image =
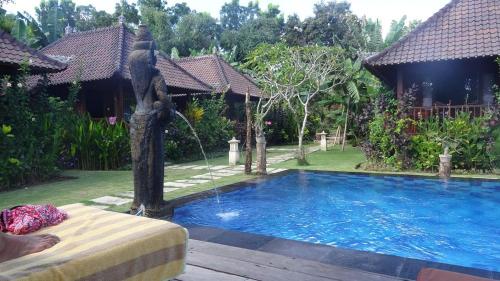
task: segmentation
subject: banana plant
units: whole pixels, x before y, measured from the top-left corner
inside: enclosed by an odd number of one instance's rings
[[[33,48],[38,49],[43,47],[48,44],[48,40],[46,36],[39,26],[36,20],[32,18],[29,14],[25,13],[23,14],[18,12],[16,16],[15,22],[13,27],[11,31],[12,36],[13,36],[18,40]]]

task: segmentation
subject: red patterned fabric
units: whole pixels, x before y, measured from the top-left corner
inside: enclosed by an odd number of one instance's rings
[[[31,233],[48,226],[57,225],[67,218],[69,216],[63,211],[61,211],[52,205],[26,205],[13,208],[9,210],[3,210],[1,217],[0,230],[3,232],[9,232],[18,235]]]

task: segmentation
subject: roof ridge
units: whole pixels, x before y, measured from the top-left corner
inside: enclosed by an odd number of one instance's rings
[[[116,66],[115,73],[120,73],[121,75],[122,70],[124,46],[125,42],[125,32],[128,31],[125,26],[124,23],[119,23],[119,27],[118,44],[118,51],[116,61]]]
[[[41,59],[47,60],[48,62],[53,64],[58,67],[62,70],[66,68],[67,64],[61,62],[51,58],[40,52],[30,47],[16,39],[12,35],[7,32],[0,29],[0,37],[3,37],[8,40],[11,44],[15,45],[21,49],[23,51],[25,51],[31,54],[32,56],[37,57],[37,56]]]
[[[158,55],[162,56],[163,58],[172,63],[182,71],[180,72],[182,72],[202,85],[207,87],[208,89],[213,90],[214,90],[213,87],[207,84],[196,77],[190,73],[172,59],[164,55],[160,52]]]
[[[184,57],[176,59],[176,61],[186,61],[195,60],[211,58],[212,57],[216,55],[212,54],[209,54],[207,55],[203,55],[197,56],[191,57],[193,56],[188,57]]]
[[[228,79],[223,67],[222,66],[220,61],[221,59],[219,56],[214,54],[215,55],[211,55],[212,58],[215,59],[216,62],[219,69],[220,74],[222,74],[223,81],[227,84],[224,86],[228,86],[229,84],[228,90],[229,90],[233,87]]]
[[[227,66],[231,68],[246,79],[248,81],[258,88],[260,87],[251,79],[247,76],[247,74],[241,71],[240,71],[233,66],[229,64],[229,63],[222,59],[221,58],[222,63],[226,64]]]
[[[50,47],[51,47],[57,43],[59,43],[71,37],[75,37],[89,34],[106,31],[118,28],[118,26],[114,25],[111,26],[103,27],[100,28],[83,31],[79,31],[67,34],[66,34],[62,37],[52,42],[46,46],[41,49],[42,50],[44,50]]]
[[[369,63],[374,61],[385,55],[391,51],[395,49],[404,43],[412,37],[430,24],[434,22],[438,18],[462,0],[451,0],[451,1],[418,26],[413,30],[403,37],[382,51],[372,56],[368,57],[364,62]]]
[[[110,30],[120,28],[122,24],[117,24],[119,25],[114,25],[103,27],[92,29],[84,31],[78,31],[67,34],[63,37],[68,37],[85,35],[93,33],[101,32]]]

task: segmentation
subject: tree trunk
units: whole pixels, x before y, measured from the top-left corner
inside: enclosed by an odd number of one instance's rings
[[[298,161],[299,165],[306,165],[307,163],[305,150],[303,146],[303,138],[307,122],[308,112],[307,106],[306,105],[304,112],[304,117],[302,121],[302,124],[299,132],[298,149],[297,153]]]
[[[256,166],[257,174],[260,175],[266,175],[267,173],[266,164],[267,166],[266,155],[266,142],[265,135],[263,129],[258,127],[255,128],[256,138]]]
[[[252,123],[251,106],[249,94],[249,91],[247,91],[246,96],[245,102],[246,120],[246,141],[245,162],[245,174],[249,175],[252,171],[251,167],[252,161]]]
[[[347,127],[349,112],[349,100],[346,108],[346,115],[344,127],[343,138],[342,147],[342,151],[346,150],[345,149],[345,145],[346,135]]]

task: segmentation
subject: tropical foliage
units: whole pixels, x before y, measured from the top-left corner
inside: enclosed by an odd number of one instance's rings
[[[343,49],[337,46],[333,47],[319,46],[289,47],[283,44],[269,45],[263,44],[252,52],[245,66],[250,69],[265,91],[282,103],[292,112],[297,126],[298,138],[298,161],[305,163],[305,155],[303,147],[303,142],[312,107],[321,95],[329,93],[334,89],[346,82],[348,77],[345,68],[345,53]]]
[[[439,156],[447,146],[452,156],[453,169],[483,172],[493,169],[498,156],[494,151],[494,132],[489,122],[494,116],[494,110],[482,117],[473,117],[467,112],[460,112],[457,116],[435,117],[414,121],[408,117],[405,109],[411,106],[413,98],[410,93],[406,93],[398,107],[394,98],[382,95],[378,100],[378,105],[368,127],[368,137],[362,147],[370,162],[372,168],[391,168],[399,170],[415,169],[427,171],[436,171],[439,164]],[[414,134],[409,134],[410,130],[414,130]]]
[[[69,98],[63,101],[58,98],[49,96],[46,90],[48,80],[42,77],[34,88],[28,91],[28,69],[27,64],[23,64],[20,73],[17,77],[4,77],[1,83],[0,106],[0,190],[15,186],[31,183],[51,178],[62,168],[101,169],[116,169],[127,163],[129,152],[128,132],[124,123],[109,124],[105,121],[95,121],[85,115],[81,116],[74,112],[73,108],[79,88],[79,82],[72,84]]]
[[[407,22],[405,17],[392,23],[390,31],[385,40],[382,39],[381,27],[377,20],[359,18],[353,14],[349,3],[344,1],[332,1],[315,4],[313,16],[302,20],[296,15],[290,15],[286,20],[278,6],[271,4],[261,9],[257,1],[251,1],[246,5],[241,5],[239,0],[232,0],[221,7],[219,20],[206,13],[202,13],[191,9],[186,3],[176,3],[168,6],[166,1],[156,0],[140,0],[135,3],[125,0],[116,3],[114,13],[98,10],[93,5],[78,5],[72,0],[41,0],[35,10],[33,17],[23,12],[16,14],[8,14],[0,8],[0,28],[12,33],[20,40],[35,48],[40,48],[62,37],[67,26],[82,31],[114,25],[120,16],[124,16],[129,27],[134,29],[140,21],[149,26],[160,50],[169,55],[174,47],[182,57],[209,52],[215,49],[220,53],[233,52],[235,62],[241,62],[258,45],[264,43],[272,44],[282,42],[290,46],[322,45],[327,46],[339,45],[354,56],[363,51],[378,51],[403,36],[415,26],[415,22]]]
[[[37,97],[31,98],[27,88],[26,79],[28,72],[26,64],[22,68],[20,76],[14,78],[6,77],[2,79],[0,99],[0,142],[1,146],[0,153],[0,190],[13,186],[16,186],[51,177],[57,172],[57,162],[59,155],[59,147],[62,141],[61,131],[61,123],[57,121],[62,108],[60,102],[56,99],[48,98],[45,92],[39,92]]]
[[[191,102],[183,114],[190,122],[199,137],[205,151],[216,153],[216,152],[226,150],[228,146],[227,141],[235,134],[234,127],[234,123],[225,117],[226,105],[224,101],[224,96],[214,96],[210,98],[200,100],[196,99]],[[182,160],[200,159],[202,157],[199,145],[193,133],[186,122],[180,118],[175,118],[177,119],[168,126],[167,131],[165,145],[165,152],[167,160],[177,161]]]
[[[491,130],[487,122],[491,116],[479,117],[472,118],[468,112],[463,112],[454,118],[445,118],[443,121],[436,118],[431,118],[427,120],[419,120],[417,128],[418,133],[413,137],[411,146],[415,156],[415,164],[416,168],[424,170],[436,170],[440,161],[438,157],[443,151],[445,146],[449,147],[453,158],[452,163],[455,169],[483,171],[487,171],[491,170],[498,154],[493,153],[493,145],[490,134]]]
[[[73,167],[85,170],[108,170],[120,168],[129,163],[130,155],[129,135],[126,124],[122,121],[116,122],[112,120],[94,120],[87,115],[74,115],[71,126],[67,126],[63,132],[64,136],[63,141],[65,154],[62,155],[68,164],[73,164]]]

